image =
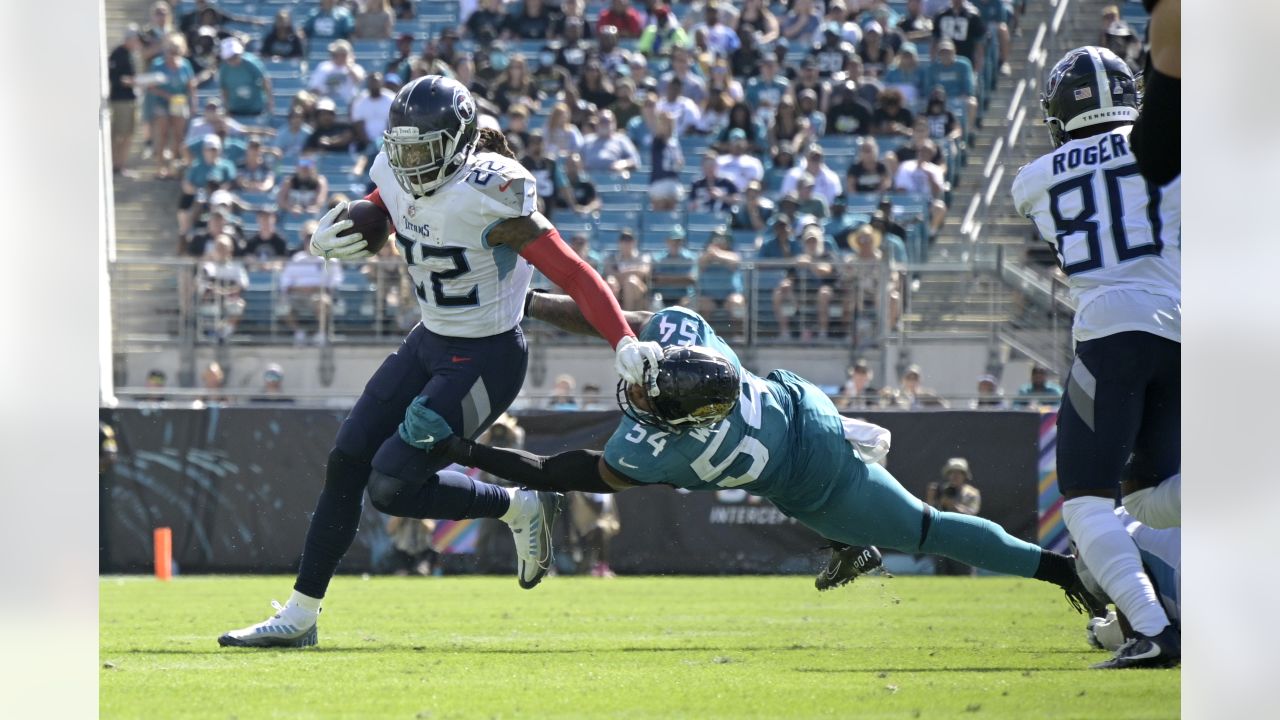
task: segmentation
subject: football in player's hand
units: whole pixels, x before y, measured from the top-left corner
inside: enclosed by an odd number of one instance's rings
[[[339,217],[338,221],[349,219],[353,222],[352,227],[343,232],[339,237],[356,233],[361,233],[371,254],[377,254],[386,243],[392,230],[389,217],[383,209],[371,201],[360,199],[349,203],[345,214]]]

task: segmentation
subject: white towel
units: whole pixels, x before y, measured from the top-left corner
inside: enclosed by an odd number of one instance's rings
[[[882,463],[890,450],[891,435],[890,431],[877,425],[858,419],[846,417],[842,417],[844,436],[853,446],[864,463]]]

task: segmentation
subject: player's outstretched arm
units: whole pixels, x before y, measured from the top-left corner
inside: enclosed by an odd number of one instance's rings
[[[534,290],[530,290],[526,297],[525,315],[551,324],[563,330],[574,333],[588,335],[598,335],[598,332],[587,320],[573,298],[563,295]],[[654,313],[647,311],[623,311],[624,318],[634,334],[638,336]]]
[[[556,284],[565,289],[577,304],[586,320],[616,351],[615,366],[620,376],[630,384],[646,383],[646,371],[655,368],[662,357],[661,347],[656,343],[638,342],[613,294],[599,274],[569,248],[549,220],[539,212],[530,215],[507,219],[492,227],[485,236],[490,246],[505,245],[517,251]]]
[[[425,397],[418,397],[410,405],[397,432],[406,443],[418,449],[440,455],[454,463],[479,469],[532,489],[557,492],[575,491],[613,493],[636,484],[612,471],[604,461],[601,452],[583,449],[566,451],[553,456],[541,456],[519,450],[493,448],[458,437],[443,418],[428,406]]]

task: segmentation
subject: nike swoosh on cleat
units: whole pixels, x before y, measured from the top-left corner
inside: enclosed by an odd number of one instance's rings
[[[1140,654],[1130,655],[1121,659],[1128,660],[1141,660],[1154,658],[1161,655],[1161,650],[1159,646],[1152,642],[1148,650]]]

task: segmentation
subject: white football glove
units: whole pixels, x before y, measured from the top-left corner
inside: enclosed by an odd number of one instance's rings
[[[366,258],[372,255],[368,250],[368,245],[361,233],[355,233],[341,237],[337,236],[352,227],[354,223],[349,219],[334,223],[338,216],[346,211],[348,203],[344,201],[336,205],[319,220],[318,227],[312,238],[310,251],[313,255],[327,259],[348,260]]]
[[[640,342],[631,336],[625,336],[616,346],[615,369],[623,380],[629,384],[646,384],[649,395],[657,395],[657,388],[654,382],[658,365],[664,356],[662,345],[652,341]]]

